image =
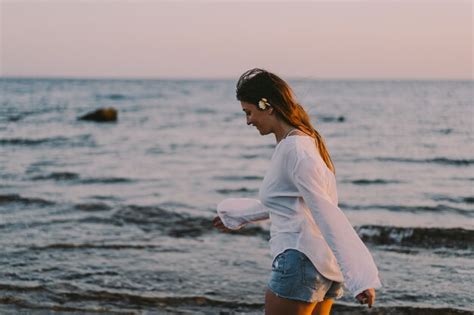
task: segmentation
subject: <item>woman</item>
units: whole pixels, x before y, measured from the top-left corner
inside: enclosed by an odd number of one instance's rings
[[[237,230],[247,223],[271,218],[271,236],[270,245],[273,258],[271,278],[265,295],[265,314],[271,315],[306,314],[329,314],[334,299],[342,295],[342,282],[351,291],[360,303],[371,307],[375,299],[375,288],[380,287],[377,269],[370,254],[343,213],[338,207],[334,166],[320,134],[314,129],[306,112],[297,102],[289,85],[275,74],[256,68],[245,72],[238,81],[236,94],[247,117],[247,124],[255,126],[262,135],[274,134],[277,144],[259,192],[259,200],[244,198],[233,198],[222,201],[218,206],[218,215],[213,221],[213,225],[221,231]]]

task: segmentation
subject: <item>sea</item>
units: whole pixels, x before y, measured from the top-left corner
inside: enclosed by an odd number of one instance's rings
[[[246,125],[245,115],[235,97],[235,80],[68,79],[0,78],[0,314],[263,314],[264,294],[271,270],[269,243],[269,222],[254,223],[237,232],[222,233],[211,227],[217,204],[225,198],[238,197],[256,198],[276,143],[273,135],[261,136],[254,127]],[[371,252],[378,267],[383,287],[377,291],[376,303],[371,310],[358,304],[349,292],[334,305],[333,314],[474,314],[474,182],[473,81],[379,80],[329,80],[295,79],[289,81],[299,101],[308,112],[315,127],[324,137],[336,169],[339,205]],[[106,106],[118,110],[118,121],[105,123],[77,120],[84,114]]]

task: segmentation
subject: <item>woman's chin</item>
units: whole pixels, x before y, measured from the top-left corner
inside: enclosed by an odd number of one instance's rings
[[[258,127],[255,127],[258,131],[260,134],[261,135],[266,135],[269,133],[264,130]]]

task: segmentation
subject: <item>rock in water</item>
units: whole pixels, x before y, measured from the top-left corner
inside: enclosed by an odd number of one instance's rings
[[[80,120],[86,120],[100,122],[106,122],[117,121],[117,115],[118,117],[117,110],[114,108],[110,107],[108,108],[102,108],[86,114],[78,118]]]

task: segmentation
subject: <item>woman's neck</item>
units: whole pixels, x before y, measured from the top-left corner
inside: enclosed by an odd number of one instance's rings
[[[294,127],[286,124],[283,124],[276,130],[274,132],[277,144],[284,139],[290,134],[294,131],[298,129]]]

